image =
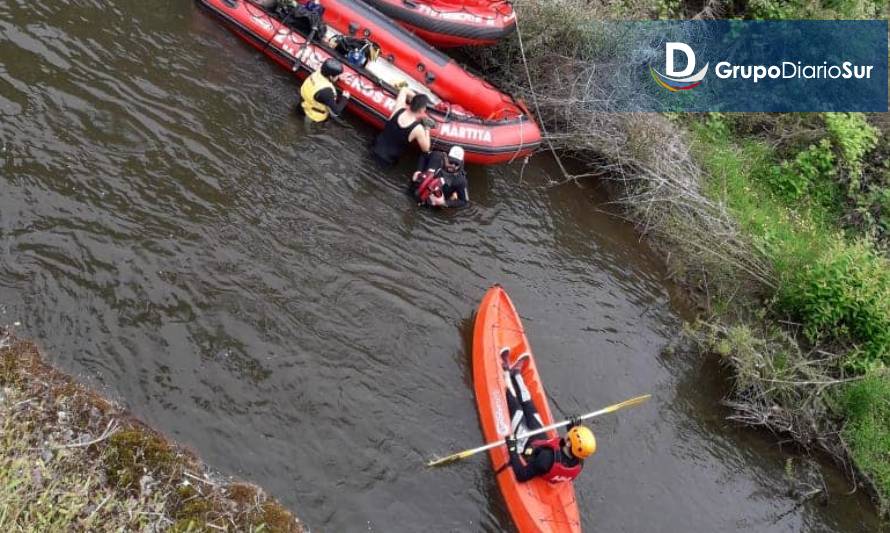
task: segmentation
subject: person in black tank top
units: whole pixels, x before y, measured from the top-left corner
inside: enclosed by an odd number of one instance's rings
[[[430,137],[429,132],[424,124],[424,120],[429,99],[423,94],[417,95],[408,89],[402,89],[399,93],[396,105],[396,110],[386,123],[383,130],[378,135],[374,143],[372,153],[375,160],[383,166],[393,166],[412,141],[416,142],[423,152],[430,152]],[[399,117],[406,115],[413,119],[405,126],[399,125]],[[410,104],[406,103],[410,97]]]

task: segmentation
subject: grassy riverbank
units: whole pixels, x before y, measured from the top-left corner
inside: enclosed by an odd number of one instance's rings
[[[742,341],[725,336],[707,336],[704,345],[728,358],[740,376],[736,407],[746,412],[745,418],[768,426],[792,434],[806,446],[819,446],[842,458],[848,455],[885,501],[890,495],[890,379],[885,367],[890,360],[890,266],[886,254],[890,222],[890,152],[879,116],[873,124],[861,114],[824,114],[804,117],[788,116],[754,117],[756,128],[749,124],[751,117],[710,116],[691,125],[694,150],[705,171],[704,192],[707,197],[725,205],[773,272],[774,286],[764,293],[753,314],[735,322],[767,332],[772,329],[796,341],[773,348],[752,349],[753,336]],[[725,321],[734,302],[729,299],[718,301],[712,318]],[[775,404],[787,412],[776,422],[763,421]],[[752,398],[751,378],[765,383]]]
[[[74,530],[137,531],[258,531],[303,532],[302,525],[292,514],[252,484],[227,481],[214,475],[192,454],[133,418],[130,414],[46,364],[34,345],[0,333],[0,419],[3,425],[0,444],[0,531],[70,531]]]
[[[885,0],[836,2],[759,0],[748,2],[621,1],[595,6],[580,0],[521,0],[517,6],[526,62],[516,39],[491,52],[473,52],[484,69],[536,107],[556,152],[590,170],[575,179],[593,175],[610,179],[617,204],[664,257],[672,276],[683,285],[700,310],[698,321],[685,332],[691,346],[719,357],[734,370],[734,384],[726,399],[734,419],[791,437],[806,449],[826,451],[844,465],[853,479],[871,489],[884,512],[890,497],[890,376],[885,369],[890,360],[890,264],[886,253],[890,242],[890,118],[885,114],[610,114],[607,93],[601,90],[603,50],[610,49],[588,22],[605,19],[676,17],[855,18],[887,17]]]
[[[752,245],[751,253],[759,254],[772,271],[771,285],[740,313],[731,297],[719,297],[708,320],[732,323],[736,334],[713,334],[715,327],[699,328],[697,337],[702,345],[726,358],[737,372],[737,389],[732,403],[744,420],[790,434],[806,446],[821,447],[841,459],[849,457],[885,503],[890,494],[890,377],[885,368],[890,359],[890,263],[886,257],[887,231],[890,219],[890,152],[886,143],[878,144],[889,135],[860,114],[826,114],[805,117],[771,116],[751,130],[748,117],[711,116],[691,124],[694,151],[704,170],[703,192],[709,199],[724,204]],[[768,342],[770,336],[784,336],[793,342]],[[759,334],[738,335],[738,327]]]

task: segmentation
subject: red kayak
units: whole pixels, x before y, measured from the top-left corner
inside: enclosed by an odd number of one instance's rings
[[[484,296],[475,318],[472,355],[473,377],[476,399],[485,442],[503,441],[510,432],[509,412],[506,399],[506,383],[499,352],[507,346],[514,358],[526,353],[530,356],[521,373],[543,424],[548,425],[554,422],[545,391],[518,313],[506,292],[496,284]],[[520,533],[581,533],[580,516],[572,482],[551,483],[539,477],[523,483],[519,482],[511,467],[501,468],[509,462],[508,453],[503,445],[490,450],[490,458],[500,489],[512,518]],[[556,430],[552,430],[544,436],[551,439],[557,436]]]
[[[327,58],[336,57],[344,64],[344,75],[336,82],[340,89],[351,92],[348,110],[380,129],[395,108],[398,84],[406,84],[416,92],[429,95],[432,106],[428,115],[438,123],[431,133],[434,149],[448,150],[453,145],[463,146],[468,163],[493,164],[507,162],[530,155],[541,143],[541,132],[524,105],[468,72],[447,56],[437,51],[374,9],[358,0],[325,0],[324,22],[328,25],[323,43],[282,22],[277,15],[247,0],[198,0],[237,34],[281,65],[291,69],[302,79],[319,67]],[[332,39],[344,37],[366,41],[379,51],[362,66],[351,64],[344,53],[328,44]]]
[[[430,43],[439,47],[449,47],[483,45],[490,45],[505,37],[515,30],[516,16],[511,3],[506,0],[364,0]]]

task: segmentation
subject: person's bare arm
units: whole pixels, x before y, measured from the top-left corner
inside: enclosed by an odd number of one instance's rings
[[[409,141],[417,142],[418,146],[422,152],[429,152],[431,148],[431,142],[429,130],[421,125],[419,125],[414,128],[409,136]]]
[[[395,111],[397,111],[407,106],[407,102],[409,97],[413,98],[415,94],[412,90],[407,87],[404,87],[399,90],[396,101]]]

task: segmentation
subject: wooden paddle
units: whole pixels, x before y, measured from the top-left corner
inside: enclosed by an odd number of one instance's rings
[[[427,463],[428,467],[444,466],[458,461],[474,455],[481,452],[506,444],[506,438],[498,441],[491,442],[481,446],[463,451],[441,458],[433,460]],[[645,395],[639,396],[578,417],[581,421],[617,411],[623,408],[634,406],[643,403],[651,397],[650,393]],[[521,434],[516,436],[516,440],[521,440],[525,438],[547,432],[551,430],[563,427],[570,424],[570,420],[564,420],[535,430]]]

